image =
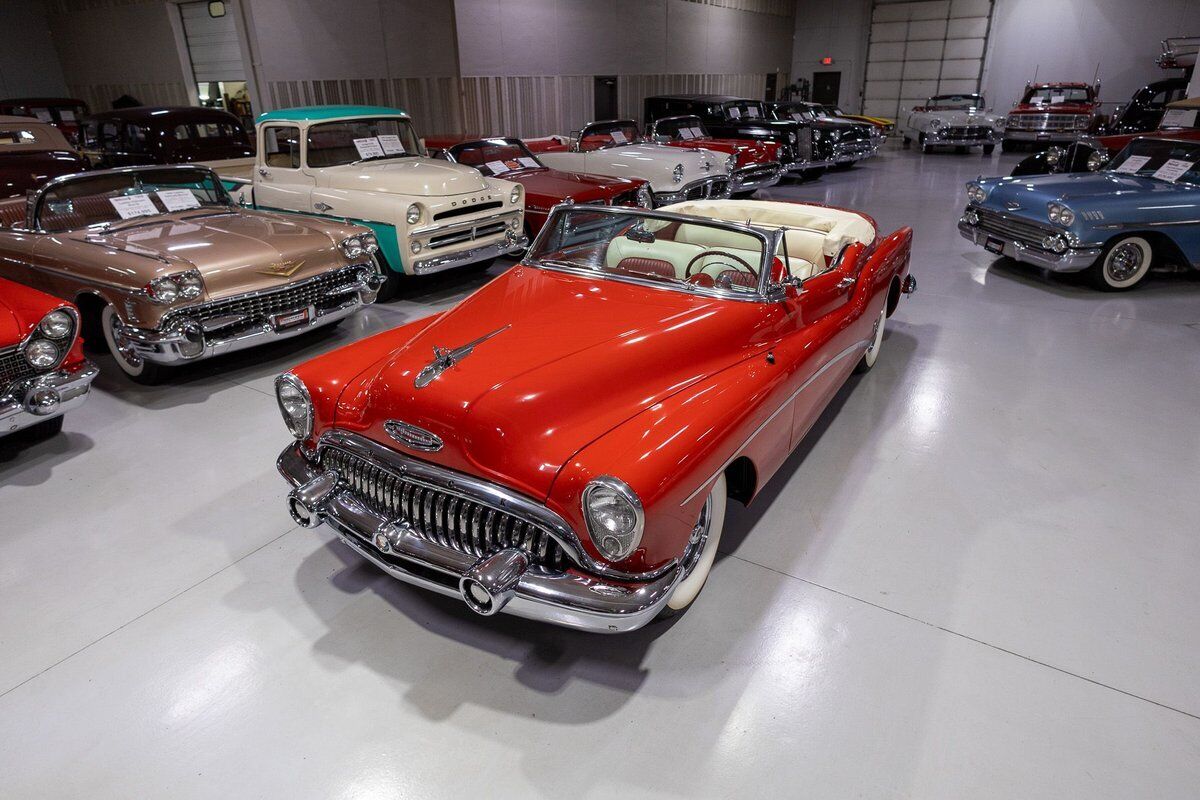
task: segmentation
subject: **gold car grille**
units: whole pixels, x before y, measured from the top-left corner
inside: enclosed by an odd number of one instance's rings
[[[346,486],[355,498],[371,509],[390,518],[406,520],[422,538],[468,555],[482,557],[504,548],[520,548],[529,554],[532,563],[550,570],[561,571],[570,563],[557,541],[542,529],[519,517],[466,497],[403,478],[371,461],[336,448],[327,448],[321,454],[322,467],[338,470]]]
[[[7,396],[13,384],[35,376],[37,372],[33,366],[29,364],[24,355],[16,346],[0,351],[0,397]]]

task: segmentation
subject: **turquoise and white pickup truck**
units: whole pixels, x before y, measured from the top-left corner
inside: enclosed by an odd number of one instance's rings
[[[519,252],[528,244],[523,228],[524,192],[520,184],[484,176],[474,168],[428,158],[406,112],[398,109],[368,106],[319,106],[277,110],[261,114],[256,123],[257,155],[251,173],[219,170],[234,199],[249,207],[330,217],[363,225],[374,230],[379,246],[377,257],[386,279],[379,299],[393,297],[401,287],[404,275],[422,275],[490,260],[500,255]]]

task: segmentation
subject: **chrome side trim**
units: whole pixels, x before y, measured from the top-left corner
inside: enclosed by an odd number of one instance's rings
[[[850,354],[864,350],[871,345],[872,339],[863,339],[846,348],[832,358],[811,376],[791,395],[734,450],[732,455],[715,471],[692,492],[679,506],[685,506],[689,503],[724,472],[741,453],[750,442],[763,430],[806,389],[823,374],[834,365]]]

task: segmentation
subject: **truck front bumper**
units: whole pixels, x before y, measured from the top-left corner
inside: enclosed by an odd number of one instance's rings
[[[519,253],[528,247],[529,240],[526,234],[509,229],[499,241],[449,253],[432,255],[412,261],[409,265],[413,274],[420,275],[431,274],[509,254]]]
[[[10,388],[4,397],[0,397],[0,435],[12,433],[64,414],[79,407],[85,401],[98,370],[91,362],[84,361],[70,369],[60,369],[25,380]]]

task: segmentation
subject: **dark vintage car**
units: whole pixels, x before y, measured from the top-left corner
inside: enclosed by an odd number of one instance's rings
[[[28,190],[35,189],[54,177],[87,170],[88,164],[71,146],[60,130],[50,124],[41,122],[34,118],[18,116],[0,116],[0,198],[24,195]]]
[[[776,119],[793,121],[810,128],[812,140],[811,166],[821,167],[848,168],[858,161],[873,155],[886,138],[877,126],[830,115],[821,104],[802,101],[781,101],[767,104],[772,114]]]
[[[1136,91],[1128,102],[1116,112],[1105,127],[1104,134],[1130,134],[1146,132],[1157,129],[1169,104],[1183,99],[1187,96],[1188,80],[1178,77],[1153,82]]]
[[[55,98],[33,97],[31,98],[11,98],[0,101],[0,115],[24,116],[33,117],[42,122],[53,125],[59,129],[70,142],[77,145],[81,121],[89,112],[88,106],[84,101],[73,98]]]
[[[783,174],[783,167],[779,160],[779,145],[773,142],[738,139],[724,139],[711,136],[699,118],[693,115],[663,118],[650,123],[646,130],[646,137],[655,142],[685,149],[721,152],[735,156],[734,167],[730,173],[731,193],[735,196],[748,196],[759,189],[768,188],[778,183]]]
[[[196,107],[154,107],[146,106],[104,112],[89,116],[84,120],[83,143],[84,152],[97,168],[203,162],[208,164],[253,158],[255,150],[251,139],[238,117],[219,109]]]
[[[699,118],[709,136],[722,139],[739,139],[772,142],[779,144],[779,160],[786,172],[807,175],[820,170],[813,167],[810,128],[792,120],[775,120],[762,102],[729,96],[696,94],[692,95],[663,95],[645,98],[642,118],[646,125],[665,118],[691,115]]]

